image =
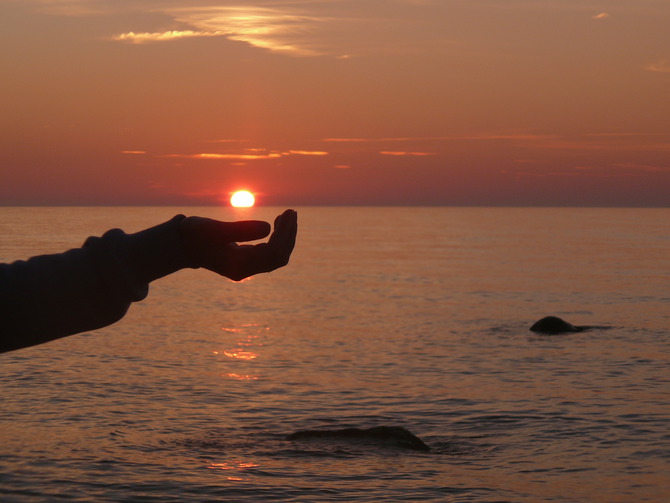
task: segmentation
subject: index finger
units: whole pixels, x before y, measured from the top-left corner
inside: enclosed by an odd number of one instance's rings
[[[290,256],[295,245],[297,234],[297,211],[289,209],[285,211],[275,219],[274,225],[275,227],[274,231],[270,237],[268,244],[276,255],[280,261],[287,263]]]
[[[268,222],[252,220],[233,222],[225,222],[203,217],[189,217],[183,221],[183,226],[189,234],[189,237],[201,242],[211,245],[217,245],[235,242],[251,241],[264,238],[270,233],[271,228]]]
[[[264,221],[248,220],[249,221],[225,222],[217,222],[222,237],[226,236],[228,242],[239,242],[252,241],[264,238],[270,233],[271,228],[269,223]]]

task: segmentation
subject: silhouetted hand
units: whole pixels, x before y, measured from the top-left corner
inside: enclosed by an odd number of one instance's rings
[[[240,245],[236,242],[254,241],[265,237],[271,232],[270,224],[262,221],[223,222],[203,217],[188,217],[180,223],[180,230],[186,250],[194,266],[205,268],[235,281],[239,281],[257,273],[268,272],[287,265],[296,240],[297,230],[297,213],[293,210],[287,210],[275,219],[274,231],[267,242],[254,245]]]

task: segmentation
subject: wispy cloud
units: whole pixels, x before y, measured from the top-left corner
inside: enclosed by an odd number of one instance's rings
[[[310,46],[305,36],[317,29],[319,25],[327,22],[328,18],[304,14],[285,8],[276,8],[252,6],[214,6],[195,8],[187,7],[166,10],[177,21],[196,28],[196,30],[205,33],[216,33],[229,39],[248,43],[253,46],[277,52],[282,52],[297,56],[314,56],[323,54],[322,51]]]
[[[122,154],[133,155],[141,155],[146,154],[146,152],[141,150],[125,150],[121,151]]]
[[[251,160],[268,159],[281,157],[281,153],[271,153],[263,154],[241,153],[208,153],[186,154],[164,154],[159,157],[173,158],[192,159],[215,160],[229,159],[240,160]]]
[[[670,172],[670,165],[662,166],[645,164],[627,163],[616,163],[612,165],[617,168],[621,168],[633,170],[637,171],[652,172],[658,173],[661,172]]]
[[[428,156],[435,155],[435,153],[425,152],[418,152],[396,151],[381,151],[378,153],[382,155],[395,156]]]
[[[423,53],[453,46],[453,41],[447,39],[435,16],[416,16],[417,9],[439,9],[437,1],[406,1],[378,2],[383,9],[352,0],[333,1],[315,0],[286,1],[282,0],[264,0],[256,2],[242,2],[238,0],[198,0],[194,3],[177,0],[30,0],[53,14],[70,15],[105,14],[131,16],[142,15],[147,28],[138,30],[136,25],[130,30],[108,35],[112,40],[137,43],[156,43],[196,37],[220,37],[241,42],[276,53],[298,57],[328,56],[343,59],[370,53]]]
[[[558,137],[555,135],[538,134],[526,133],[509,133],[507,134],[485,134],[468,136],[458,137],[451,137],[451,139],[458,140],[466,140],[483,141],[500,140],[513,141],[530,142],[552,140]]]
[[[379,138],[324,138],[320,140],[324,142],[345,143],[364,143],[387,142],[409,142],[416,141],[439,140],[444,140],[452,138],[450,137],[381,137]]]
[[[601,20],[609,18],[610,16],[609,14],[605,12],[601,12],[591,17],[596,20]]]
[[[638,137],[661,136],[667,136],[662,134],[653,134],[629,132],[617,132],[613,133],[590,133],[583,135],[587,137],[608,138],[627,138]]]
[[[334,142],[345,143],[350,142],[354,143],[371,142],[411,142],[434,141],[464,141],[462,140],[475,141],[504,140],[513,141],[538,141],[558,138],[554,135],[550,135],[526,133],[496,133],[492,134],[485,133],[481,134],[456,136],[439,136],[417,137],[392,137],[370,138],[324,138],[320,140],[324,142]]]
[[[670,73],[670,62],[666,59],[661,59],[644,67],[646,70],[657,73]]]
[[[357,142],[361,142],[378,141],[380,140],[376,140],[361,138],[325,138],[320,141],[327,142],[336,142],[340,143]]]
[[[379,148],[377,152],[383,155],[393,155],[397,156],[406,155],[431,155],[428,151],[421,149],[425,143],[430,143],[430,148],[434,155],[440,152],[446,152],[448,143],[487,142],[534,150],[550,150],[632,152],[644,151],[655,152],[665,152],[670,151],[670,135],[664,134],[652,134],[629,132],[601,133],[592,133],[579,136],[567,137],[558,135],[517,132],[508,133],[487,133],[457,136],[451,136],[392,138],[323,138],[322,142],[364,144]],[[444,142],[444,146],[439,145]]]
[[[135,43],[160,42],[178,39],[200,37],[224,37],[230,40],[245,42],[253,46],[277,52],[282,52],[297,56],[311,56],[322,55],[322,51],[309,47],[304,34],[314,32],[317,24],[327,22],[326,18],[298,14],[286,9],[252,6],[214,6],[196,7],[185,7],[165,8],[164,13],[172,17],[174,21],[188,29],[147,32],[127,32],[112,36],[115,41],[129,41]]]
[[[608,165],[577,165],[560,169],[547,169],[544,167],[538,167],[532,170],[527,168],[521,169],[502,170],[501,172],[505,174],[510,174],[520,178],[572,178],[579,179],[590,178],[601,179],[624,178],[645,177],[668,172],[670,168],[666,167],[629,163],[620,163]]]
[[[224,34],[217,32],[210,32],[186,30],[172,30],[164,32],[140,33],[131,32],[119,34],[114,36],[113,39],[119,41],[128,41],[134,43],[140,43],[166,41],[184,38],[205,37],[219,36]]]
[[[629,138],[619,135],[614,135],[610,137],[602,135],[598,137],[584,137],[549,140],[545,142],[540,142],[527,145],[531,148],[545,149],[550,150],[595,151],[610,152],[666,152],[670,151],[670,142],[658,141],[658,135],[650,135],[649,139],[646,135],[636,135]]]
[[[207,160],[243,160],[245,161],[252,160],[275,159],[288,156],[327,156],[330,152],[322,151],[290,150],[286,151],[281,151],[269,150],[261,148],[244,149],[242,152],[234,152],[214,153],[208,152],[204,153],[186,154],[164,154],[159,157],[172,158]]]
[[[191,3],[180,0],[21,0],[37,6],[40,11],[56,15],[75,16],[106,15],[118,18],[144,20],[145,26],[134,24],[132,29],[106,34],[108,38],[121,42],[144,43],[157,43],[197,37],[220,37],[241,42],[276,53],[299,57],[328,56],[343,59],[369,53],[423,53],[453,46],[453,41],[446,38],[444,28],[436,15],[416,16],[417,11],[429,10],[439,13],[443,8],[438,0],[403,0],[364,2],[353,0],[262,0],[251,2],[236,0],[197,0]]]
[[[329,152],[323,151],[315,151],[295,150],[289,150],[288,153],[290,155],[294,155],[315,156],[324,156],[329,154]]]

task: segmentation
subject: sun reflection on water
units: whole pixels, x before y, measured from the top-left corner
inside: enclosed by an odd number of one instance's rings
[[[251,462],[238,462],[232,461],[234,462],[210,463],[208,466],[209,469],[227,470],[233,470],[254,468],[259,466],[258,464]]]
[[[231,462],[211,463],[206,468],[212,470],[235,471],[239,471],[243,472],[246,470],[260,466],[258,464],[251,462],[236,462],[235,461]],[[246,481],[250,479],[237,475],[230,475],[225,478],[230,481]]]
[[[261,355],[258,349],[263,347],[262,335],[271,329],[268,326],[255,323],[246,323],[237,325],[220,327],[227,339],[226,345],[230,345],[227,349],[215,350],[211,351],[216,355],[221,355],[239,362],[239,365],[248,365],[254,360],[258,359]],[[248,367],[237,367],[221,373],[221,376],[240,381],[253,381],[259,378],[254,372],[250,372]]]
[[[223,351],[223,354],[228,357],[237,359],[248,360],[256,359],[259,355],[250,351]]]
[[[238,380],[258,380],[259,378],[258,376],[254,375],[241,374],[231,373],[225,373],[220,375]]]

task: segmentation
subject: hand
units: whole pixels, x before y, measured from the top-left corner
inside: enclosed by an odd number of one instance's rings
[[[240,245],[236,243],[265,238],[270,232],[270,224],[262,221],[223,222],[203,217],[189,217],[182,220],[180,230],[186,251],[195,267],[203,267],[235,281],[239,281],[258,273],[271,271],[287,265],[296,240],[297,230],[297,213],[293,210],[287,210],[275,219],[274,231],[267,242],[254,245]]]

